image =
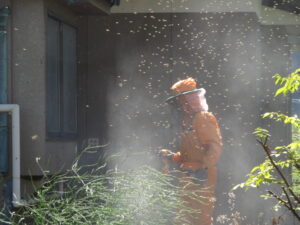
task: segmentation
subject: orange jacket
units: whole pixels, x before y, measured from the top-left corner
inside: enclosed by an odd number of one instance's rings
[[[173,160],[179,163],[181,168],[187,169],[196,170],[200,168],[206,168],[215,166],[219,159],[221,153],[222,143],[222,139],[217,121],[215,117],[211,112],[201,111],[194,114],[191,118],[184,120],[181,133],[181,137],[180,152],[175,153],[173,156]]]

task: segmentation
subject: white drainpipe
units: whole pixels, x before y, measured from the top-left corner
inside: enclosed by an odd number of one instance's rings
[[[20,182],[20,110],[19,105],[15,104],[0,104],[0,112],[7,112],[11,113],[12,121],[12,185],[13,199],[12,203],[14,207],[19,207],[27,203],[25,201],[21,199]]]

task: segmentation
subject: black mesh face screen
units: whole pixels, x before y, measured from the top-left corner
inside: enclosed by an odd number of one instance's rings
[[[180,111],[181,109],[180,104],[177,97],[173,98],[170,98],[166,100],[166,102],[170,107],[173,111],[174,110]]]

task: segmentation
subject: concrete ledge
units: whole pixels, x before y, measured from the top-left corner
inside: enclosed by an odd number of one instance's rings
[[[278,9],[277,9],[270,7],[263,6],[259,15],[259,20],[262,25],[300,25],[300,15],[294,14],[293,13]]]
[[[185,12],[183,13],[192,12],[259,12],[261,5],[261,0],[222,0],[224,1],[216,0],[175,0],[171,1],[159,0],[122,0],[119,7],[112,7],[111,13],[176,13]]]

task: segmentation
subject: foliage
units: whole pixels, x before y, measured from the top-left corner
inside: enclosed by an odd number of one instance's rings
[[[257,141],[265,152],[266,156],[265,160],[259,165],[254,167],[247,176],[246,181],[235,186],[234,189],[241,188],[247,190],[252,187],[258,188],[264,185],[271,185],[279,187],[279,191],[275,192],[268,189],[266,195],[261,196],[267,199],[272,198],[277,201],[275,208],[276,209],[281,206],[286,207],[295,217],[300,222],[300,186],[298,182],[291,183],[284,172],[288,168],[292,168],[293,176],[300,176],[300,155],[299,151],[300,147],[300,139],[295,134],[294,136],[291,143],[285,146],[278,146],[273,149],[268,145],[268,141],[271,135],[270,135],[268,130],[261,128],[257,128],[254,132],[257,138]],[[282,95],[287,96],[287,94],[297,92],[300,84],[300,68],[287,77],[281,77],[278,73],[274,76],[276,84],[281,86],[276,92],[275,96]],[[289,116],[275,112],[263,113],[262,117],[272,119],[280,123],[291,125],[293,133],[300,134],[300,120],[295,116]]]
[[[94,165],[89,168],[78,167],[78,160],[76,160],[70,171],[50,177],[47,176],[42,186],[36,189],[34,196],[29,200],[29,204],[11,213],[11,218],[7,219],[5,223],[13,225],[19,224],[24,225],[30,224],[39,225],[65,225],[82,224],[86,225],[90,224],[129,225],[141,224],[145,225],[170,224],[174,219],[181,224],[189,224],[178,212],[179,207],[183,210],[193,210],[186,207],[179,197],[181,195],[197,196],[197,194],[192,192],[188,193],[182,193],[181,189],[174,184],[176,178],[170,175],[166,175],[153,168],[145,166],[127,171],[108,170],[104,174],[103,170],[104,166]],[[57,188],[60,183],[64,183],[64,187],[63,191]]]
[[[289,93],[293,93],[297,91],[299,89],[300,81],[300,69],[297,69],[296,71],[292,73],[287,77],[283,77],[278,74],[277,73],[274,77],[276,86],[278,84],[282,86],[282,87],[277,90],[275,96],[282,94],[285,96]]]

